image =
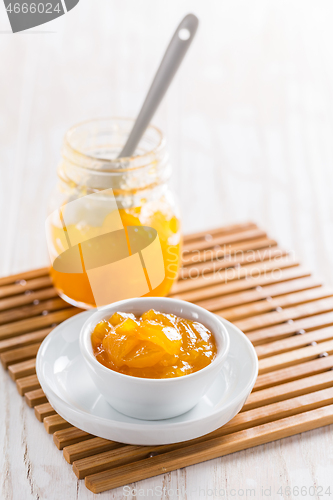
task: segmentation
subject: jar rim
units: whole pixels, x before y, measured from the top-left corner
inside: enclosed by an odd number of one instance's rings
[[[115,171],[130,170],[137,167],[128,166],[134,161],[142,161],[144,165],[151,162],[151,156],[154,156],[164,148],[165,144],[165,138],[161,130],[156,125],[149,124],[144,133],[142,138],[144,138],[147,131],[152,130],[158,135],[157,144],[152,149],[141,154],[133,155],[128,157],[116,158],[105,158],[93,155],[83,151],[72,145],[70,136],[82,126],[100,122],[100,123],[109,121],[111,122],[130,123],[134,124],[135,120],[134,118],[126,117],[102,117],[82,121],[74,125],[70,128],[67,131],[64,138],[64,144],[76,155],[82,158],[92,160],[98,164],[107,164],[116,166]]]

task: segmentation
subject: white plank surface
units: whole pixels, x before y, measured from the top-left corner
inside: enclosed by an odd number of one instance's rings
[[[333,195],[333,3],[329,0],[181,0],[97,0],[82,0],[76,8],[64,17],[27,33],[12,35],[3,5],[0,12],[0,276],[47,264],[44,229],[47,200],[55,181],[62,137],[67,128],[84,119],[111,115],[135,116],[169,37],[183,14],[192,11],[200,17],[201,25],[196,39],[155,120],[166,134],[174,167],[173,184],[180,202],[185,232],[251,219],[255,221],[288,248],[292,248],[308,267],[327,283],[333,284]],[[298,498],[296,493],[288,495],[284,487],[323,486],[323,496],[329,484],[333,460],[333,437],[328,427],[134,484],[148,498],[185,499],[213,497],[237,498],[237,489],[255,488],[255,498]],[[3,450],[0,456],[1,498],[19,500],[93,499],[93,495],[74,476],[71,469],[21,398],[6,374],[0,369],[0,440]],[[133,498],[120,489],[100,495],[101,499]],[[148,490],[159,487],[166,488],[165,494]],[[319,490],[310,498],[319,498]],[[284,495],[276,494],[282,486]]]

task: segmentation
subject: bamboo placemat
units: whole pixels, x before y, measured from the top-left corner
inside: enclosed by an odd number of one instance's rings
[[[124,445],[93,436],[72,426],[57,414],[48,402],[39,384],[35,370],[35,357],[41,342],[55,326],[80,311],[58,297],[50,281],[47,267],[0,279],[0,357],[2,364],[16,384],[19,393],[34,410],[39,421],[43,422],[47,432],[52,434],[57,448],[63,451],[65,459],[71,464],[77,477],[85,480],[86,487],[96,493],[275,440],[333,423],[333,290],[322,285],[287,252],[278,247],[276,241],[270,238],[253,223],[244,223],[186,236],[184,242],[183,265],[178,282],[174,285],[171,296],[194,302],[230,320],[244,332],[255,346],[259,359],[259,375],[253,391],[239,414],[229,423],[206,436],[190,441],[172,445],[147,447]]]

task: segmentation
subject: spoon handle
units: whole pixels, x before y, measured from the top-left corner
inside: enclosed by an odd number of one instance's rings
[[[125,145],[117,158],[132,156],[140,140],[165,94],[185,55],[195,35],[198,25],[198,18],[193,14],[188,14],[183,19],[177,28],[170,42],[155,76],[139,114],[131,131]]]

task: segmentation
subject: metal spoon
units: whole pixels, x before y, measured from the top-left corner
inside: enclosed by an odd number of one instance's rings
[[[170,42],[155,76],[138,116],[130,133],[126,143],[117,158],[129,157],[133,154],[139,142],[157,109],[165,94],[185,55],[193,39],[197,29],[199,21],[197,17],[193,14],[188,14],[183,19],[177,28]]]

